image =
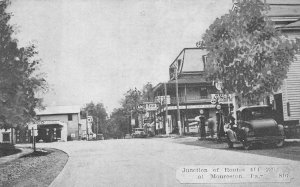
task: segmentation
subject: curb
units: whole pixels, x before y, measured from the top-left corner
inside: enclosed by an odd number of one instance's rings
[[[21,152],[16,154],[5,156],[0,158],[0,165],[4,164],[4,163],[12,161],[21,157],[28,154],[32,153],[34,151],[30,148],[26,148],[16,147],[17,149],[21,150]]]
[[[58,185],[56,184],[58,179],[62,177],[63,173],[66,169],[66,167],[68,163],[70,158],[71,158],[70,154],[65,151],[61,149],[56,148],[52,148],[50,149],[55,149],[63,152],[67,154],[68,158],[64,166],[60,172],[59,173],[50,184],[49,187],[52,187]]]

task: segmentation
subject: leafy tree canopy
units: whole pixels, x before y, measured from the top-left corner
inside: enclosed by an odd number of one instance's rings
[[[107,117],[108,116],[105,108],[103,104],[101,103],[97,103],[91,102],[87,104],[86,105],[82,110],[81,113],[85,118],[88,111],[88,115],[93,117],[93,123],[92,123],[94,128],[94,132],[96,132],[95,130],[97,122],[97,117],[98,119],[98,128],[99,132],[105,132],[106,121]]]
[[[271,93],[278,90],[286,76],[290,63],[295,59],[295,55],[299,48],[299,40],[291,41],[278,30],[274,27],[274,23],[267,17],[269,6],[259,0],[237,0],[235,9],[215,20],[206,31],[202,38],[203,46],[208,50],[208,61],[206,65],[207,76],[210,81],[221,81],[223,84],[223,93],[238,93],[247,102],[254,102],[258,101],[267,94]]]
[[[154,98],[153,86],[149,81],[147,84],[143,86],[142,93],[142,100],[145,102],[153,102]]]
[[[18,41],[12,38],[12,34],[14,33],[14,28],[9,23],[12,14],[5,12],[10,3],[8,0],[0,1],[0,128],[6,128],[15,127],[19,125],[23,125],[32,120],[35,115],[34,109],[41,106],[42,99],[37,97],[37,93],[41,91],[46,91],[47,87],[46,80],[36,73],[40,60],[35,58],[38,53],[35,46],[31,45],[26,47],[18,47]]]
[[[129,114],[131,110],[133,113],[133,115],[137,115],[138,110],[137,110],[139,105],[142,104],[142,92],[136,88],[135,89],[131,89],[127,91],[124,95],[124,99],[121,102],[123,108],[124,108]]]

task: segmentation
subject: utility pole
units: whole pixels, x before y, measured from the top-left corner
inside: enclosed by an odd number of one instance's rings
[[[166,130],[165,128],[167,134],[169,134],[168,130],[167,132],[168,124],[168,118],[167,120],[168,116],[168,110],[167,95],[167,85],[168,84],[164,83],[165,95],[165,99],[164,99],[166,111],[165,112],[165,124],[166,128],[165,126]]]
[[[32,127],[32,133],[33,147],[35,153],[36,151],[36,147],[35,138],[34,127]]]
[[[99,118],[97,117],[96,131],[96,140],[98,140],[98,128],[99,122]]]
[[[88,111],[87,109],[86,116],[86,134],[87,142],[89,140],[88,127]]]
[[[180,113],[179,104],[178,89],[178,63],[175,69],[175,75],[176,93],[177,109],[177,120],[179,129],[179,133],[181,137],[182,135],[182,129],[181,124]]]

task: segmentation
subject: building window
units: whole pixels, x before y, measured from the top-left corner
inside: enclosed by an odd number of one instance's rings
[[[72,118],[72,114],[68,114],[68,121],[72,121],[73,119]]]
[[[205,88],[200,88],[200,94],[201,98],[206,98],[208,95],[207,89]]]
[[[3,133],[3,142],[9,142],[10,140],[10,133]]]

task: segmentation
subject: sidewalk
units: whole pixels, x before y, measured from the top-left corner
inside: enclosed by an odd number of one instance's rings
[[[0,157],[0,165],[5,163],[8,162],[12,161],[25,155],[32,153],[34,151],[30,148],[20,147],[16,147],[16,148],[21,150],[21,152],[16,154],[6,156],[2,157]]]

